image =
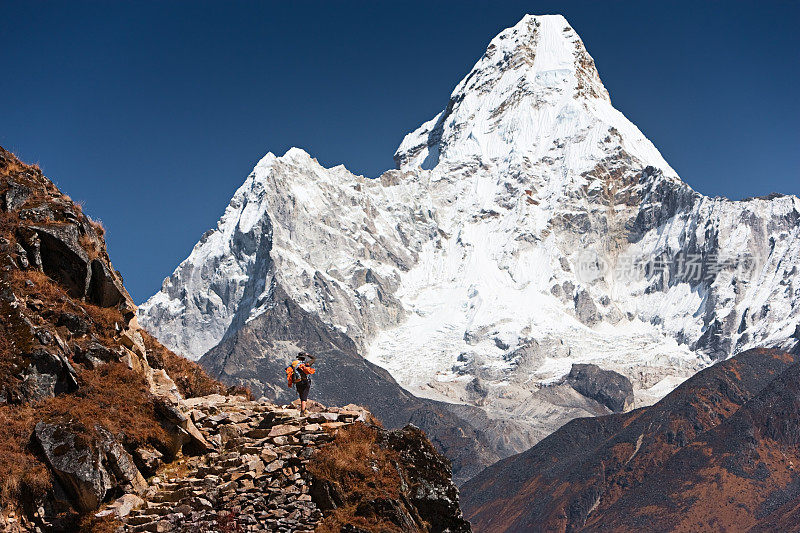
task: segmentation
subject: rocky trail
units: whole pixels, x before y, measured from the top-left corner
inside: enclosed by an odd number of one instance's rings
[[[186,400],[193,421],[214,450],[201,455],[183,457],[163,467],[149,482],[149,487],[141,497],[127,493],[98,514],[116,514],[124,524],[123,531],[140,532],[194,531],[266,531],[291,532],[312,531],[323,516],[311,496],[311,479],[305,467],[310,458],[321,445],[332,440],[335,432],[340,428],[366,419],[367,413],[360,409],[315,406],[314,411],[302,417],[298,409],[281,407],[262,401],[248,401],[242,397],[212,395]]]

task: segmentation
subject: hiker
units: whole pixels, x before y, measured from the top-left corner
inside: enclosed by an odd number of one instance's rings
[[[310,376],[316,372],[313,366],[316,358],[305,352],[300,352],[297,357],[286,370],[289,387],[295,386],[300,399],[300,407],[301,415],[305,416],[307,405],[308,396],[311,384],[311,380]]]

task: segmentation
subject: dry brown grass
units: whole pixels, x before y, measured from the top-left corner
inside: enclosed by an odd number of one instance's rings
[[[143,331],[142,335],[144,339],[150,365],[156,368],[164,369],[178,387],[182,395],[188,398],[203,396],[216,393],[221,394],[226,394],[226,387],[218,381],[211,378],[201,366],[175,354],[169,350],[149,334]]]
[[[107,363],[91,371],[77,364],[79,387],[76,391],[38,402],[19,405],[0,403],[0,505],[3,509],[18,508],[44,496],[51,487],[50,473],[30,443],[35,424],[40,421],[67,424],[83,443],[89,444],[97,435],[96,427],[102,427],[111,432],[129,450],[146,443],[166,452],[168,436],[144,378],[121,363]],[[91,335],[107,346],[116,346],[117,327],[125,322],[117,307],[102,308],[71,297],[62,286],[38,270],[0,271],[0,288],[9,289],[25,304],[15,306],[0,300],[0,390],[11,391],[18,402],[19,395],[14,392],[20,372],[31,362],[24,355],[37,343],[23,314],[38,327],[53,330],[61,314],[67,312],[85,317],[90,325]],[[49,202],[54,212],[74,204],[43,176],[37,167],[26,165],[13,158],[6,158],[0,165],[0,193],[5,191],[9,178],[31,189],[33,194],[23,207],[34,207]],[[224,387],[210,378],[195,364],[179,359],[174,355],[167,365],[169,373],[176,372],[185,377],[182,384],[189,393],[225,392]],[[17,230],[28,223],[16,214],[2,212],[0,216],[0,235],[10,241],[12,254]],[[81,244],[93,258],[105,254],[102,238],[105,231],[100,222],[90,220],[96,237],[91,230]],[[80,524],[80,531],[114,531],[114,524],[106,520],[91,520]],[[63,337],[67,341],[79,344],[89,339],[73,340]],[[82,217],[80,207],[75,205],[76,212]]]
[[[79,244],[86,252],[90,260],[98,259],[102,254],[102,247],[97,241],[87,234],[82,234],[79,239]]]
[[[91,318],[93,323],[93,327],[98,337],[103,337],[110,339],[109,335],[113,335],[118,324],[121,327],[126,323],[120,311],[117,307],[111,307],[105,308],[86,302],[81,302],[80,305],[88,314]]]
[[[32,452],[29,447],[30,439],[36,421],[34,408],[27,406],[18,406],[0,405],[0,505],[5,506],[12,506],[24,498],[35,499],[44,495],[51,485],[50,472]]]
[[[9,277],[10,286],[14,292],[22,298],[40,299],[45,307],[41,314],[46,317],[65,312],[73,313],[81,315],[88,315],[93,332],[98,339],[114,344],[114,337],[116,333],[117,325],[122,326],[125,322],[119,309],[115,307],[104,308],[90,303],[71,298],[61,286],[42,272],[31,270],[26,271],[14,270]],[[32,281],[34,286],[29,286],[25,281]]]
[[[25,297],[30,297],[42,300],[43,302],[60,307],[66,306],[72,308],[73,306],[67,305],[67,301],[71,299],[63,288],[45,274],[39,271],[33,270],[24,271],[16,270],[11,272],[9,281],[15,294]],[[32,286],[27,285],[28,281],[34,282]]]
[[[379,446],[377,429],[357,422],[340,430],[334,440],[320,449],[309,462],[308,469],[315,478],[328,482],[337,487],[343,497],[344,503],[324,518],[317,528],[317,533],[338,533],[343,525],[349,524],[371,532],[399,532],[399,528],[386,520],[356,516],[356,509],[361,502],[368,502],[377,498],[400,499],[400,477],[395,465],[397,461],[395,453]]]
[[[35,341],[30,327],[23,319],[19,308],[13,306],[5,299],[0,301],[0,348],[0,392],[4,392],[8,399],[18,397],[20,379],[17,377],[24,368],[28,366],[29,362],[22,354],[29,352],[34,345]],[[12,287],[5,278],[0,283],[0,288]]]
[[[158,422],[154,400],[143,377],[131,370],[121,363],[107,363],[94,370],[85,370],[78,375],[79,387],[74,393],[62,395],[49,399],[38,406],[37,415],[46,420],[57,422],[69,422],[74,430],[89,437],[95,436],[94,426],[101,425],[120,439],[123,444],[134,446],[149,444],[161,447],[167,440],[167,434]]]
[[[15,155],[15,159],[8,161],[6,165],[2,167],[3,174],[10,175],[18,174],[28,169],[28,165],[23,164]],[[38,170],[38,165],[31,165],[32,168],[37,168]]]
[[[97,219],[97,220],[87,216],[90,224],[100,238],[105,237],[106,230],[101,220]]]
[[[25,185],[31,187],[33,194],[26,204],[35,203],[40,203],[47,200],[49,197],[48,193],[54,192],[58,193],[57,189],[47,180],[43,178],[40,167],[36,164],[26,164],[22,162],[12,154],[12,158],[6,159],[5,163],[0,162],[0,190],[4,190],[7,180],[12,179]],[[41,190],[44,183],[44,190]]]

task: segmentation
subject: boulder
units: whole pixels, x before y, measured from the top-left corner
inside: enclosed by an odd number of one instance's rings
[[[126,347],[142,358],[146,358],[146,350],[141,333],[137,330],[129,328],[124,330],[120,336],[121,343]]]
[[[97,449],[83,436],[75,433],[66,425],[38,422],[34,430],[34,436],[50,469],[70,496],[76,508],[84,512],[97,509],[113,485],[112,478],[103,466],[103,454]]]
[[[17,236],[18,240],[27,254],[27,260],[28,264],[37,270],[42,270],[41,249],[41,242],[37,233],[27,228],[20,228],[17,232]]]
[[[41,421],[34,428],[34,440],[38,443],[47,464],[78,510],[85,512],[97,509],[111,491],[141,493],[147,489],[147,483],[134,462],[133,458],[108,430],[98,426],[94,428],[98,438],[92,440],[81,432],[74,429],[67,423],[49,423]]]
[[[73,313],[63,312],[58,317],[56,324],[58,326],[65,326],[73,335],[80,336],[87,334],[89,331],[89,321],[84,317]]]
[[[604,405],[614,412],[622,412],[628,409],[633,403],[634,398],[632,385],[629,379],[615,371],[605,370],[593,364],[574,364],[565,381],[582,395],[595,400]]]
[[[406,532],[417,531],[421,529],[415,521],[409,510],[398,501],[390,498],[376,498],[367,502],[361,502],[357,507],[354,514],[358,517],[363,517],[369,519],[379,518],[390,522],[396,526],[402,531]],[[436,528],[431,531],[441,531]]]
[[[344,496],[337,483],[325,480],[315,478],[312,482],[310,492],[312,499],[322,511],[330,511],[344,504]]]
[[[586,290],[581,289],[576,294],[574,299],[575,311],[578,318],[582,323],[591,326],[595,325],[600,322],[602,318],[592,298]]]
[[[110,515],[113,515],[118,518],[123,518],[129,515],[134,510],[141,508],[146,503],[143,499],[134,494],[125,494],[107,506],[103,511],[96,513],[96,517],[102,517]]]
[[[105,363],[120,360],[121,354],[114,351],[97,342],[92,342],[85,347],[77,346],[74,349],[74,360],[87,366],[93,369]]]
[[[184,445],[188,445],[188,451],[202,453],[213,449],[213,445],[209,444],[188,416],[183,413],[180,408],[176,405],[168,398],[160,397],[156,403],[156,407],[159,412],[164,418],[168,425],[166,429],[171,430],[173,439],[172,453],[176,454]]]
[[[21,269],[25,270],[29,268],[30,264],[28,257],[27,252],[24,247],[20,243],[16,243],[15,249],[17,257],[17,263]]]
[[[384,437],[387,447],[397,453],[402,467],[402,484],[407,485],[405,490],[407,501],[411,504],[423,523],[427,523],[431,531],[448,531],[452,533],[467,533],[471,531],[470,525],[463,517],[459,502],[459,493],[452,481],[452,468],[449,460],[438,452],[420,429],[410,424],[401,429],[386,432]]]
[[[125,491],[140,494],[145,491],[147,487],[147,483],[135,463],[133,458],[114,437],[111,433],[101,427],[95,427],[95,431],[101,436],[100,447],[104,454],[106,460],[105,464],[116,480],[118,485]]]
[[[177,386],[167,373],[162,369],[151,369],[146,376],[151,393],[156,396],[165,398],[173,404],[177,404],[182,401],[182,397]]]
[[[149,476],[155,474],[157,469],[163,462],[163,455],[157,450],[149,446],[143,446],[135,450],[134,459],[140,471]]]

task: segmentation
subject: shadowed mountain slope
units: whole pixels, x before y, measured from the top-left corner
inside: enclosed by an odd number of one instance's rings
[[[718,529],[727,527],[736,530],[757,526],[760,520],[783,524],[786,515],[798,505],[800,478],[794,469],[799,457],[798,374],[797,356],[774,350],[750,350],[698,373],[654,405],[623,414],[573,420],[528,451],[490,466],[463,486],[462,499],[465,513],[477,531],[558,531],[601,530],[640,531],[643,527],[657,531]]]

